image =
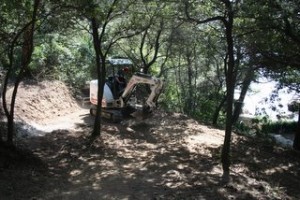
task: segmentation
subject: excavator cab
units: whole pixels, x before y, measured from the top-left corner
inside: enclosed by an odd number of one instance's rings
[[[127,85],[127,79],[129,78],[130,74],[129,74],[131,70],[132,66],[132,62],[130,60],[126,59],[109,59],[108,62],[108,74],[109,74],[106,80],[106,84],[108,85],[112,92],[114,97],[114,99],[118,99],[122,94]]]
[[[112,82],[112,86],[113,94],[115,98],[116,99],[117,99],[121,96],[127,85],[127,79],[126,74],[129,70],[129,68],[127,67],[123,67],[125,68],[120,69],[114,77],[113,75]]]

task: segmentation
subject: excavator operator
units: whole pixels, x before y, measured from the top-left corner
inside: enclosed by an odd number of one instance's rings
[[[127,67],[123,67],[125,68],[120,69],[115,76],[115,81],[117,88],[118,93],[121,93],[125,88],[127,84],[125,76],[125,74],[129,72],[129,68]]]

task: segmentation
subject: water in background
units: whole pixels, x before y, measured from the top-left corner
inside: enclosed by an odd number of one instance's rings
[[[298,113],[293,113],[288,110],[288,106],[292,101],[299,100],[299,95],[294,91],[290,91],[287,87],[277,90],[277,82],[273,80],[266,78],[259,78],[258,82],[252,82],[248,91],[244,101],[244,104],[241,116],[241,119],[246,120],[250,120],[256,117],[263,117],[267,116],[270,120],[275,121],[283,120],[298,121]],[[272,134],[272,136],[278,144],[290,148],[292,148],[294,134]],[[235,99],[239,98],[240,91],[236,89],[235,94]]]
[[[298,113],[293,113],[288,110],[288,104],[294,100],[299,99],[299,95],[294,91],[289,91],[288,88],[284,88],[277,91],[276,85],[278,85],[276,81],[266,78],[261,78],[256,82],[251,83],[250,87],[245,98],[243,108],[242,115],[247,115],[250,117],[264,116],[268,116],[270,120],[276,121],[280,119],[291,120],[297,121],[298,117]],[[238,99],[240,91],[236,89],[235,95],[235,99]]]

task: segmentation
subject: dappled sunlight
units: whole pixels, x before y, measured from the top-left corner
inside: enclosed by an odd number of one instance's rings
[[[212,134],[197,134],[199,135],[194,135],[188,136],[185,138],[185,142],[188,149],[191,151],[197,152],[197,149],[199,149],[199,146],[204,145],[210,145],[216,147],[218,147],[223,144],[223,137],[221,136],[217,137]]]
[[[78,176],[78,175],[82,174],[82,170],[76,169],[74,170],[72,170],[69,174],[74,177],[74,176]]]
[[[180,114],[165,114],[155,116],[146,122],[136,121],[131,121],[120,124],[113,124],[105,123],[102,128],[101,137],[96,139],[92,144],[87,143],[92,126],[88,124],[77,123],[78,130],[59,130],[46,134],[42,137],[30,137],[21,142],[26,146],[30,146],[35,155],[42,159],[47,165],[47,170],[43,176],[39,176],[38,184],[46,188],[41,196],[45,199],[99,199],[99,197],[109,199],[222,199],[238,198],[243,199],[255,199],[259,197],[276,199],[294,191],[287,186],[298,183],[297,179],[290,177],[298,176],[299,162],[287,162],[282,158],[284,151],[270,145],[266,145],[262,142],[239,136],[233,134],[232,152],[231,183],[226,185],[221,184],[222,170],[220,161],[221,149],[224,138],[224,131],[205,126]],[[285,181],[279,178],[284,174],[290,174]],[[270,182],[270,178],[277,181],[277,186]],[[86,121],[92,120],[86,118],[82,119]]]
[[[66,174],[68,183],[66,182],[64,187],[63,196],[70,198],[91,192],[95,195],[105,194],[112,199],[116,195],[127,198],[133,195],[143,196],[146,198],[153,196],[153,190],[156,196],[163,195],[166,191],[176,189],[184,190],[193,188],[194,181],[191,182],[190,179],[199,175],[205,171],[207,176],[208,165],[203,169],[199,169],[200,164],[199,155],[193,153],[181,145],[183,142],[183,137],[176,134],[167,136],[168,128],[163,127],[160,132],[155,133],[149,128],[143,133],[139,130],[140,126],[136,124],[130,128],[134,131],[126,131],[126,128],[118,127],[112,125],[105,127],[102,136],[104,143],[97,144],[98,140],[91,147],[79,146],[82,142],[83,137],[73,137],[71,133],[67,133],[70,138],[61,135],[57,135],[51,139],[56,141],[57,147],[58,151],[55,156],[49,155],[49,159],[55,163],[58,162],[60,169],[64,171],[68,169]],[[59,195],[54,191],[48,195],[54,197]],[[78,187],[78,190],[71,189],[68,191],[67,187]],[[133,187],[136,194],[128,193],[127,190],[131,191]],[[60,143],[60,136],[66,143]],[[140,189],[144,192],[139,194]],[[140,135],[131,134],[134,132]],[[76,146],[79,147],[76,153]],[[113,190],[108,187],[115,187]],[[61,173],[57,170],[56,173]],[[48,168],[52,169],[58,170],[54,168]]]
[[[249,187],[244,189],[250,194],[252,195],[259,194],[269,196],[272,194],[274,199],[278,198],[281,196],[286,196],[287,194],[294,195],[296,191],[291,185],[298,185],[299,168],[300,166],[299,155],[292,151],[270,143],[260,139],[250,138],[238,138],[240,139],[233,144],[233,160],[232,171],[236,173],[239,176],[243,176],[247,180]]]

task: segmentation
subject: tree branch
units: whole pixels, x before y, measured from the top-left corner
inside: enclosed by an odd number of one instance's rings
[[[203,20],[199,20],[192,17],[190,15],[188,9],[189,11],[189,4],[187,0],[185,3],[184,11],[188,21],[193,22],[195,22],[197,24],[202,24],[211,22],[216,21],[220,21],[224,23],[227,23],[226,18],[222,16],[217,16],[209,18]],[[185,18],[184,20],[186,20]]]

